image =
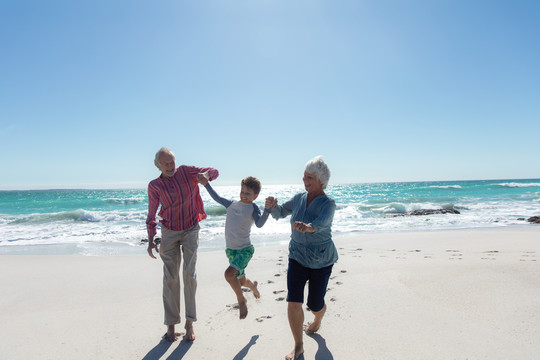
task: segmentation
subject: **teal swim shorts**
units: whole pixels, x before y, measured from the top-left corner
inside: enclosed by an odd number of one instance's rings
[[[230,266],[238,270],[238,273],[236,274],[236,278],[241,278],[245,276],[245,270],[254,253],[254,246],[252,245],[243,249],[235,250],[226,248],[226,254],[229,260]]]

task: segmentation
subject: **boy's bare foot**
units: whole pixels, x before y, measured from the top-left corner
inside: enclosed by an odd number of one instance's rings
[[[308,324],[304,326],[304,330],[306,334],[310,335],[314,334],[318,331],[320,327],[320,322],[318,325],[313,322],[308,322]]]
[[[259,282],[255,281],[253,283],[253,288],[251,289],[253,293],[255,298],[258,299],[260,298],[260,292],[258,290],[257,285],[258,287],[258,283]]]
[[[241,301],[238,303],[240,312],[240,319],[244,319],[246,318],[248,313],[247,302],[246,300],[242,301]]]
[[[286,360],[297,360],[303,353],[304,352],[303,345],[299,345],[301,346],[297,346],[287,355],[285,357]]]
[[[191,321],[186,321],[185,330],[186,328],[186,333],[183,338],[184,340],[189,341],[194,341],[196,337],[194,331],[193,326]]]

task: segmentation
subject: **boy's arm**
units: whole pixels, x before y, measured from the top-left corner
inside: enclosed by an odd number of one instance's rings
[[[257,205],[253,204],[254,209],[253,214],[253,218],[257,227],[260,228],[264,225],[267,220],[270,213],[271,213],[271,209],[267,209],[265,208],[262,214],[262,216],[259,208]]]
[[[220,197],[211,186],[209,182],[208,182],[204,185],[211,197],[217,202],[227,208],[233,203],[233,201]]]

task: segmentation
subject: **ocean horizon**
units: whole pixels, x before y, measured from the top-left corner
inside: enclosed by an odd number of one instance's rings
[[[333,236],[337,238],[358,233],[452,230],[527,225],[526,218],[540,215],[540,179],[500,179],[488,180],[427,181],[345,184],[329,185],[325,193],[335,200],[337,206],[333,224]],[[57,253],[93,255],[101,255],[145,252],[147,201],[146,189],[51,189],[47,190],[12,190],[0,191],[0,254],[42,254]],[[201,222],[199,251],[210,251],[224,249],[225,208],[212,200],[204,188],[199,187],[208,218]],[[289,219],[269,219],[263,228],[252,227],[252,242],[257,247],[273,246],[285,244],[289,241],[290,231]],[[266,196],[276,196],[280,203],[287,200],[304,189],[301,184],[291,185],[265,185],[255,203],[262,209]],[[214,186],[215,190],[224,198],[239,199],[239,185],[231,186]],[[438,214],[411,216],[406,214],[415,210],[429,210],[447,212]]]

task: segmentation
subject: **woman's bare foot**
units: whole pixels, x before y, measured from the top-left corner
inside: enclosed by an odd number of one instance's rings
[[[285,357],[286,360],[297,360],[303,353],[304,352],[303,345],[299,345],[301,346],[295,346],[295,348],[287,355]]]
[[[183,338],[187,341],[194,341],[196,337],[194,332],[193,325],[191,321],[186,321],[185,330],[186,328],[186,333]]]
[[[312,322],[308,322],[308,324],[304,326],[304,330],[306,334],[310,335],[314,334],[319,330],[320,326],[320,323],[318,326]]]

